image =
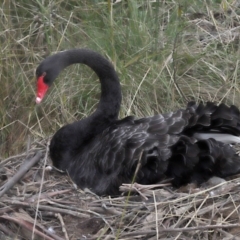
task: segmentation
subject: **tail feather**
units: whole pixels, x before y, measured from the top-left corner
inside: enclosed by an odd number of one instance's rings
[[[226,106],[225,104],[221,103],[212,114],[211,117],[213,120],[216,119],[232,120],[233,118],[233,116],[232,116],[230,107]]]
[[[219,142],[214,139],[201,140],[196,142],[193,144],[185,138],[180,140],[172,149],[174,153],[169,160],[169,165],[167,171],[167,176],[173,178],[172,184],[177,187],[190,182],[193,182],[199,185],[214,176],[221,177],[227,177],[235,174],[240,173],[240,156],[237,155],[235,149],[228,144],[223,143]]]
[[[178,187],[185,184],[190,182],[191,178],[191,175],[194,169],[194,167],[198,164],[199,158],[198,160],[199,149],[195,142],[194,144],[190,138],[182,136],[179,140],[171,149],[172,151],[172,155],[169,159],[169,164],[166,172],[166,176],[172,178],[173,178],[172,183],[174,186]]]
[[[193,134],[203,132],[208,133],[215,132],[224,133],[228,133],[236,136],[240,136],[240,113],[237,107],[233,105],[229,107],[223,103],[218,106],[211,102],[207,102],[204,106],[203,102],[197,105],[195,102],[190,102],[187,106],[186,110],[192,115],[189,119],[189,122],[185,129],[184,128],[183,134],[186,134],[188,136],[193,136]]]
[[[197,104],[191,101],[187,107],[186,111],[182,110],[173,113],[163,114],[164,122],[160,116],[156,116],[150,119],[147,131],[149,135],[141,147],[144,151],[141,163],[141,167],[137,176],[137,182],[144,184],[148,184],[160,180],[165,177],[169,177],[173,179],[172,184],[177,187],[192,182],[194,182],[199,185],[213,176],[224,177],[232,175],[240,172],[240,158],[229,144],[224,143],[240,142],[240,137],[236,136],[240,134],[240,111],[234,106],[229,107],[224,104],[217,105],[211,102]]]

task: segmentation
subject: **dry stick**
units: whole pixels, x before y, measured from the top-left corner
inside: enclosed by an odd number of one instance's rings
[[[233,211],[232,211],[227,215],[229,216],[225,216],[227,217],[223,220],[225,221],[229,218],[231,217],[231,216],[234,212],[238,213],[240,205],[236,206],[235,202],[231,195],[230,196],[231,202],[233,203],[234,207]],[[226,202],[225,204],[227,204]]]
[[[41,194],[41,199],[45,199],[44,200],[47,198],[53,197],[57,195],[66,193],[71,191],[71,189],[64,189],[66,190],[61,190],[52,192],[48,192],[43,194]],[[34,195],[32,196],[28,199],[26,200],[32,203],[40,196]]]
[[[204,230],[222,228],[229,228],[240,227],[240,224],[230,224],[228,225],[210,225],[194,227],[184,228],[175,228],[159,229],[159,233],[168,232],[187,232],[199,230]],[[121,237],[127,237],[141,235],[145,235],[156,234],[156,231],[152,230],[153,231],[147,231],[141,232],[143,231],[127,233],[121,235]]]
[[[28,153],[21,154],[13,156],[12,156],[1,161],[0,166],[1,167],[5,165],[8,161],[14,160],[20,158],[25,157],[29,155],[29,151]]]
[[[41,159],[42,155],[41,151],[38,151],[36,155],[34,157],[29,160],[24,162],[21,166],[17,173],[4,184],[0,189],[1,189],[0,193],[0,197],[1,197],[9,190],[25,175],[28,170],[32,167]]]
[[[135,208],[130,210],[127,214],[124,215],[126,216],[122,216],[122,220],[124,218],[125,221],[129,219],[133,219],[131,218],[136,215],[143,207],[144,206],[138,206],[140,207],[135,207]],[[113,222],[112,224],[117,224],[119,222],[119,218],[116,218]],[[147,213],[149,213],[148,211]]]
[[[88,213],[88,210],[86,210],[76,207],[74,207],[67,205],[56,203],[52,201],[47,201],[47,203],[50,203],[48,204],[53,205],[62,209],[67,209],[80,212],[84,213]]]
[[[60,222],[62,226],[62,230],[66,239],[66,240],[70,240],[69,239],[65,225],[65,224],[62,217],[60,213],[57,213],[56,215]]]
[[[130,192],[128,191],[136,192],[146,200],[148,200],[148,197],[145,195],[148,194],[150,195],[154,189],[151,188],[158,188],[167,186],[171,186],[171,183],[158,184],[150,185],[145,185],[139,184],[135,182],[136,183],[126,184],[125,183],[121,185],[119,189],[120,189],[121,192]],[[148,193],[149,189],[151,192]]]
[[[32,240],[34,239],[34,234],[37,220],[38,212],[39,205],[41,193],[42,193],[42,188],[44,180],[45,168],[47,160],[49,147],[48,146],[49,146],[49,142],[48,141],[47,147],[47,148],[44,159],[44,165],[42,169],[43,169],[41,182],[39,192],[37,201],[37,205],[35,213],[34,223],[33,227],[32,236]]]
[[[13,207],[6,206],[6,207],[0,209],[0,215],[4,215],[3,214],[11,211],[12,212],[14,210]]]
[[[131,193],[131,189],[128,193],[126,200],[124,204],[124,207],[122,215],[120,219],[119,225],[120,223],[120,226],[123,222],[124,216],[126,212],[126,208],[129,202],[130,197]],[[141,166],[141,162],[143,151],[141,151],[138,161],[138,163],[136,167],[135,172],[133,176],[133,178],[131,184],[133,185],[135,181],[137,174]],[[117,235],[116,237],[118,240],[120,233],[120,227],[117,231]]]
[[[90,216],[90,214],[86,214],[78,212],[75,212],[73,211],[60,208],[53,207],[49,206],[39,205],[38,209],[40,210],[44,210],[49,212],[50,211],[57,213],[61,213],[71,215],[77,217],[82,217],[89,218]],[[32,208],[36,205],[25,202],[22,202],[14,200],[11,200],[3,199],[2,202],[7,203],[12,205],[16,205],[28,208]]]
[[[1,223],[0,226],[0,231],[1,231],[5,234],[12,238],[13,239],[14,239],[14,235],[13,232],[10,231],[7,227],[2,225]]]
[[[117,209],[110,207],[110,208],[105,205],[107,204],[103,203],[101,207],[102,210],[103,208],[105,212],[106,210],[106,212],[111,214],[112,215],[121,215],[122,213],[122,212],[117,210]]]
[[[193,220],[198,213],[199,211],[202,207],[206,201],[209,197],[209,195],[207,195],[203,201],[201,203],[197,210],[194,211],[194,213],[191,218],[185,226],[185,228],[187,228]],[[176,240],[180,237],[181,233],[180,233],[173,239]]]
[[[66,214],[71,215],[77,217],[81,217],[88,218],[91,216],[88,214],[81,213],[76,211],[76,212],[69,210],[53,207],[40,205],[39,205],[39,209],[41,210],[50,211],[58,213]]]
[[[127,111],[127,116],[130,115],[131,108],[133,104],[133,102],[134,102],[138,92],[141,87],[142,84],[146,78],[151,68],[152,67],[150,67],[145,74],[143,78],[138,86],[138,87],[133,97],[129,107]]]
[[[5,215],[2,215],[0,218],[1,218],[12,221],[25,228],[31,231],[32,231],[32,226],[33,224],[29,222],[22,219],[19,219]],[[53,240],[53,238],[48,236],[45,234],[36,229],[35,231],[36,235],[38,235],[47,240]]]
[[[148,199],[140,190],[139,191],[137,187],[136,189],[134,182],[133,184],[128,184],[130,185],[129,189],[126,188],[124,188],[128,190],[128,192],[137,192],[143,199],[147,201]]]
[[[190,194],[185,194],[184,196],[171,200],[167,202],[168,204],[171,203],[175,203],[183,201],[188,199],[192,197],[196,197],[203,194],[208,193],[212,190],[217,188],[228,183],[229,182],[230,182],[232,181],[227,181],[227,182],[223,182],[219,184],[214,186],[200,191],[195,193],[193,193],[189,195]],[[162,202],[159,202],[158,205],[162,204]]]
[[[158,211],[156,203],[156,200],[155,191],[153,191],[154,204],[155,210],[155,216],[156,230],[156,235],[157,239],[159,239],[159,235],[158,224]]]

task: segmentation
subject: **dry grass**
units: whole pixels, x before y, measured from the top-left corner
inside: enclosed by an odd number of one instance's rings
[[[218,186],[208,185],[198,188],[191,186],[177,190],[170,187],[165,183],[155,189],[150,186],[143,188],[134,185],[132,191],[137,191],[137,195],[114,198],[100,198],[88,192],[76,189],[70,179],[54,170],[48,171],[45,164],[51,165],[50,160],[44,157],[46,153],[46,142],[57,129],[64,124],[87,116],[93,111],[99,95],[99,86],[95,75],[86,68],[75,66],[65,71],[59,78],[48,97],[40,107],[35,107],[35,89],[34,70],[40,61],[48,54],[60,50],[76,47],[88,47],[100,52],[111,60],[119,73],[123,91],[122,117],[129,114],[144,116],[175,109],[186,104],[189,99],[233,103],[239,106],[239,98],[240,10],[238,1],[201,1],[181,0],[177,5],[175,1],[117,1],[112,5],[110,0],[97,2],[76,0],[66,1],[14,1],[4,1],[1,6],[0,31],[0,83],[0,126],[1,186],[0,229],[1,239],[226,239],[240,239],[239,218],[239,180],[238,175]],[[39,149],[43,152],[39,162],[26,173],[19,169],[22,165],[26,168],[25,158],[32,160],[33,156]],[[130,186],[123,186],[124,191],[128,191]],[[7,185],[9,189],[4,195],[3,192]],[[18,182],[12,180],[17,176]],[[16,173],[22,172],[22,177]]]
[[[205,184],[200,188],[190,185],[177,190],[170,187],[167,183],[150,186],[140,186],[136,184],[132,186],[122,186],[125,194],[116,198],[106,197],[98,197],[87,189],[83,191],[76,188],[69,178],[55,170],[49,170],[50,163],[46,151],[38,152],[37,157],[38,163],[29,169],[26,165],[36,160],[36,146],[29,149],[28,153],[9,158],[4,161],[1,168],[2,173],[1,177],[2,185],[1,191],[0,224],[1,239],[6,239],[6,235],[12,239],[98,239],[229,239],[240,239],[239,207],[240,203],[239,193],[240,189],[240,179],[238,175],[229,180]],[[20,179],[13,180],[24,168],[29,171]],[[132,195],[127,194],[131,187]]]

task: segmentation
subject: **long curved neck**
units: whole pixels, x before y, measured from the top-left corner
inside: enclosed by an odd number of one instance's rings
[[[96,73],[99,78],[101,85],[101,96],[96,111],[92,114],[95,115],[104,114],[105,117],[113,119],[117,119],[120,108],[121,102],[121,88],[117,74],[113,67],[111,63],[99,54],[90,50],[84,49],[75,49],[63,52],[62,52],[66,57],[68,65],[77,63],[81,63],[86,65],[90,67]]]
[[[107,119],[111,121],[117,119],[120,108],[122,96],[121,98],[121,88],[117,74],[113,66],[109,61],[99,54],[91,50],[85,49],[73,49],[71,50],[63,51],[51,56],[51,57],[55,59],[51,59],[51,65],[56,59],[56,66],[60,67],[56,73],[56,78],[60,70],[72,64],[80,63],[84,64],[88,66],[96,73],[99,78],[101,85],[101,97],[98,105],[96,111],[92,115],[92,117],[103,116]]]

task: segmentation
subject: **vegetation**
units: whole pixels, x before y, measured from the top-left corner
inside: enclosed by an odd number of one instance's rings
[[[238,104],[239,100],[239,84],[238,80],[239,72],[239,17],[240,9],[237,2],[232,0],[198,1],[188,0],[176,1],[172,0],[162,1],[117,1],[105,0],[80,1],[76,0],[66,1],[34,1],[4,1],[1,5],[0,32],[0,79],[1,85],[0,92],[1,96],[0,107],[0,151],[3,158],[11,154],[21,152],[27,146],[27,138],[32,143],[38,139],[49,137],[62,125],[87,116],[93,111],[98,100],[100,88],[97,78],[88,68],[81,65],[71,67],[64,71],[41,106],[35,106],[35,68],[43,58],[54,52],[66,49],[85,47],[93,49],[108,57],[114,64],[121,80],[123,92],[123,101],[121,113],[121,117],[131,114],[139,116],[144,116],[175,109],[186,104],[187,100],[209,100]]]

